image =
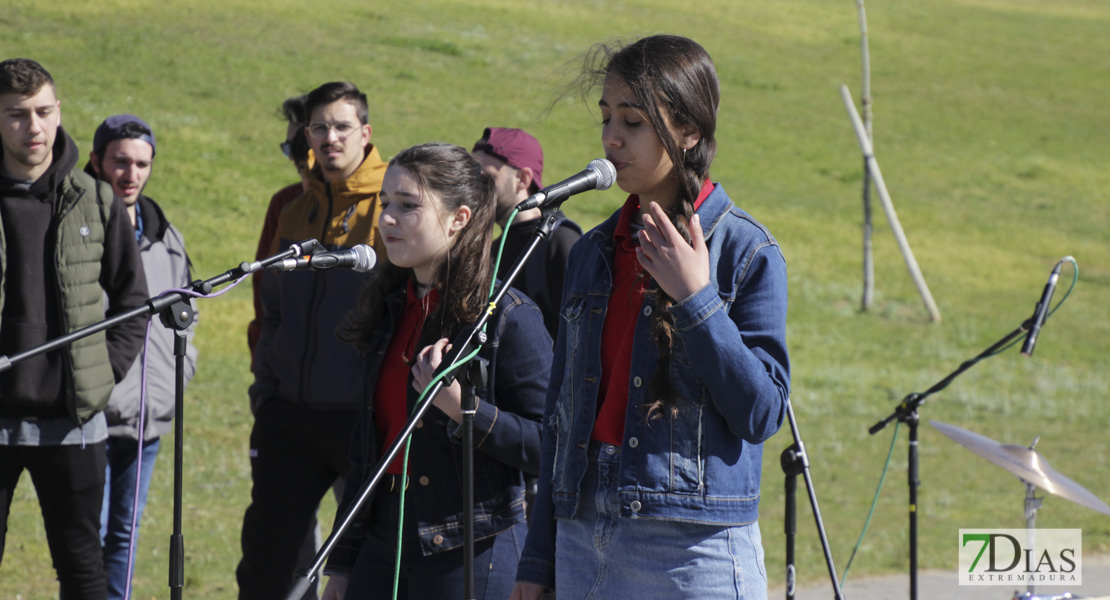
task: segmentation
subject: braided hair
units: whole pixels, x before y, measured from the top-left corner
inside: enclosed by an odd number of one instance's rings
[[[692,243],[689,225],[702,184],[709,176],[709,167],[716,153],[715,129],[720,95],[719,82],[713,62],[703,47],[688,38],[670,35],[657,35],[644,38],[624,46],[596,45],[587,53],[579,83],[584,95],[601,84],[607,76],[617,77],[627,85],[646,114],[675,168],[672,175],[680,180],[679,196],[667,211],[669,218],[687,243]],[[677,410],[676,393],[669,375],[669,366],[675,337],[674,320],[668,309],[677,301],[653,284],[648,292],[653,298],[653,335],[658,351],[658,360],[649,390],[648,419],[660,417],[666,408],[673,415]],[[675,132],[693,127],[701,136],[693,148],[681,149]]]

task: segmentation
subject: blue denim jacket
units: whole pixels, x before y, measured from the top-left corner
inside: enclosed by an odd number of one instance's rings
[[[484,539],[525,521],[523,472],[537,474],[541,455],[540,435],[542,410],[552,356],[552,344],[538,307],[528,298],[512,288],[500,301],[486,327],[490,339],[478,356],[488,361],[487,388],[478,390],[477,412],[474,418],[475,540]],[[462,448],[461,427],[433,406],[414,431],[409,458],[410,482],[406,492],[406,510],[415,517],[423,555],[461,547],[463,540]],[[373,401],[371,397],[363,408],[350,445],[351,466],[337,516],[344,513],[379,462],[381,441],[373,423]],[[404,288],[386,298],[388,312],[371,338],[367,356],[365,389],[374,391],[383,357],[405,305]],[[330,572],[349,572],[369,527],[368,506],[336,545],[326,568]],[[409,413],[413,410],[419,392],[407,385]]]
[[[773,236],[747,213],[735,207],[719,183],[697,210],[709,252],[711,283],[670,308],[677,332],[670,361],[671,378],[680,397],[678,414],[645,421],[646,393],[657,362],[657,349],[651,334],[652,299],[645,299],[636,324],[619,481],[622,517],[659,519],[733,526],[757,521],[763,442],[777,432],[783,422],[789,390],[789,364],[785,341],[787,286],[785,261]],[[587,448],[595,419],[601,371],[601,337],[611,286],[614,249],[613,238],[619,211],[576,243],[568,260],[560,324],[544,418],[544,442],[539,490],[517,579],[554,587],[555,519],[574,518],[580,501],[579,489],[587,464]]]

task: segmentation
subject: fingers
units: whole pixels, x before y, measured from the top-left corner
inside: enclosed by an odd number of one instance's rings
[[[700,216],[696,214],[691,218],[689,227],[691,236],[692,246],[696,252],[700,254],[706,249],[703,231],[700,222]]]
[[[651,202],[649,209],[649,213],[644,216],[644,229],[641,233],[641,243],[643,243],[645,233],[651,245],[656,247],[665,246],[676,246],[681,242],[686,242],[664,210],[657,202]],[[695,243],[689,245],[697,247],[696,240],[700,240],[704,246],[704,238],[700,226],[700,217],[696,214],[689,220],[689,226],[691,238]]]
[[[677,235],[677,231],[663,208],[656,202],[651,202],[649,206],[649,214],[645,216],[650,218],[655,228],[661,233],[664,241],[671,242],[672,235]]]
[[[676,299],[686,298],[709,282],[709,254],[701,228],[699,215],[693,215],[689,222],[691,242],[687,243],[660,206],[652,202],[649,213],[644,216],[645,227],[640,233],[640,243],[635,254],[639,263],[665,293]]]
[[[422,349],[417,355],[413,364],[412,371],[414,378],[413,387],[421,391],[429,382],[442,361],[444,354],[450,349],[449,340],[445,338],[441,338],[434,343]]]
[[[640,233],[640,246],[643,251],[642,256],[650,262],[658,261],[664,253],[676,253],[680,255],[684,249],[692,247],[696,252],[699,247],[704,247],[704,239],[700,227],[700,218],[696,214],[691,218],[689,226],[692,243],[687,243],[662,208],[655,202],[651,202],[649,209],[649,214],[644,215],[644,228]]]

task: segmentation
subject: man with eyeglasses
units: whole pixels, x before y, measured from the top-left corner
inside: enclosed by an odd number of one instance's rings
[[[335,333],[354,305],[362,284],[362,275],[350,270],[304,271],[268,273],[261,282],[263,321],[253,363],[255,380],[249,392],[256,419],[251,433],[252,503],[245,513],[241,540],[243,555],[237,570],[240,599],[283,598],[292,585],[298,549],[309,528],[319,502],[333,482],[348,471],[348,442],[365,394],[361,360],[353,346],[340,342]],[[315,160],[306,192],[282,210],[270,255],[297,241],[315,237],[331,252],[365,244],[373,246],[381,258],[385,250],[376,232],[380,208],[379,194],[386,166],[370,139],[366,97],[351,82],[324,83],[307,95],[304,114],[309,118],[305,133]]]

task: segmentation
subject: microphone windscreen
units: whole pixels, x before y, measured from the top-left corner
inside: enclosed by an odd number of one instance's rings
[[[600,190],[608,190],[614,182],[616,177],[616,173],[614,165],[606,159],[602,158],[593,159],[586,168],[595,171],[598,175],[598,182],[595,189]]]
[[[352,267],[354,271],[362,273],[370,271],[376,265],[376,254],[372,248],[365,244],[359,244],[352,247],[352,251],[355,257],[355,265]]]

